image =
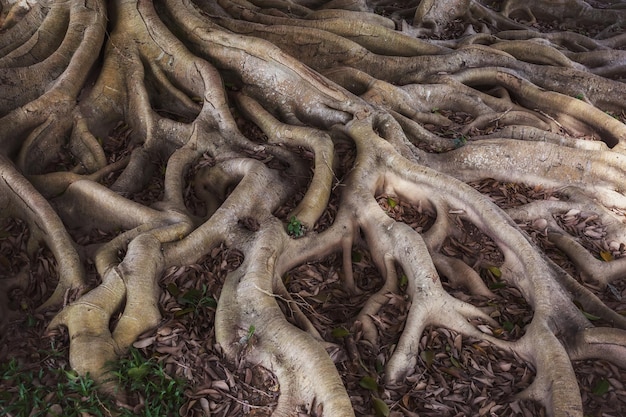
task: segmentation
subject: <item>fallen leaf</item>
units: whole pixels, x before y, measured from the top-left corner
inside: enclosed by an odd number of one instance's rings
[[[610,388],[610,384],[608,380],[603,378],[595,385],[592,391],[595,395],[601,396],[608,392],[609,388]]]
[[[492,273],[494,277],[499,278],[502,276],[502,273],[500,269],[496,266],[490,266],[486,269],[488,269],[488,271]]]
[[[374,392],[378,391],[378,385],[375,378],[369,376],[365,376],[360,379],[359,384],[361,387],[369,390]]]
[[[386,403],[379,398],[375,397],[372,398],[372,403],[375,413],[377,417],[385,417],[389,416],[390,412],[390,411]]]
[[[133,347],[137,348],[138,349],[142,349],[147,347],[153,344],[156,339],[156,336],[152,336],[141,340],[139,340],[134,343],[133,342]]]
[[[600,251],[600,256],[605,262],[609,262],[613,260],[614,260],[614,258],[611,252],[607,251]]]
[[[336,327],[338,328],[334,328],[331,333],[334,338],[342,338],[347,336],[351,334],[350,333],[346,328],[342,327]]]
[[[435,357],[434,352],[430,350],[423,350],[420,354],[420,356],[426,365],[428,367],[429,367],[433,364]]]

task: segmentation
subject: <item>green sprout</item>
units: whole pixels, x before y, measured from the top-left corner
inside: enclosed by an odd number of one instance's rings
[[[117,380],[117,385],[131,394],[137,395],[145,400],[142,409],[137,413],[131,414],[147,417],[173,415],[177,415],[180,408],[186,400],[185,390],[187,387],[185,379],[170,376],[165,370],[164,365],[154,358],[146,358],[137,348],[131,348],[128,355],[111,364],[113,377]],[[131,413],[122,413],[122,417],[125,417]]]
[[[463,146],[467,143],[467,137],[463,135],[461,135],[453,140],[453,145],[454,143],[455,148],[459,148]]]
[[[175,317],[179,317],[189,313],[198,314],[203,314],[204,309],[209,308],[217,308],[217,302],[209,293],[208,287],[204,284],[202,285],[202,289],[192,288],[184,292],[174,283],[167,284],[167,291],[174,297],[176,297],[177,301],[183,308],[175,312]]]
[[[254,325],[250,325],[247,334],[241,337],[239,341],[239,344],[243,346],[251,347],[252,344],[253,346],[253,339],[256,329]]]
[[[288,224],[287,228],[289,235],[296,237],[300,237],[304,235],[304,227],[299,219],[298,219],[294,216],[292,216]]]

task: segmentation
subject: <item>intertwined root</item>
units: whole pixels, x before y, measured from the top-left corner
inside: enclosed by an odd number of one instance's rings
[[[584,278],[613,289],[626,270],[619,246],[626,242],[624,183],[626,128],[623,122],[625,86],[609,78],[623,78],[623,36],[606,31],[595,38],[569,33],[538,33],[513,18],[534,22],[561,12],[554,3],[509,1],[498,12],[475,1],[414,2],[412,26],[406,12],[379,5],[390,17],[375,16],[364,2],[349,2],[353,10],[321,9],[274,1],[269,11],[260,2],[224,1],[195,3],[188,1],[43,2],[5,5],[0,22],[0,79],[6,89],[0,100],[0,190],[1,214],[25,218],[34,242],[48,245],[59,265],[59,285],[43,307],[58,306],[76,289],[79,298],[62,308],[49,327],[67,326],[71,339],[71,367],[104,381],[104,363],[123,354],[142,333],[159,324],[159,280],[167,266],[194,263],[221,243],[242,252],[246,260],[227,277],[217,309],[215,335],[228,360],[261,364],[277,374],[282,394],[274,415],[292,415],[299,406],[321,405],[326,416],[354,416],[351,402],[320,333],[298,306],[293,307],[298,327],[286,320],[279,303],[294,302],[281,279],[290,269],[334,253],[342,259],[342,280],[347,291],[358,292],[351,257],[353,247],[365,244],[384,282],[355,318],[372,347],[380,343],[373,319],[389,294],[399,294],[399,275],[406,276],[407,316],[403,331],[384,368],[384,378],[389,385],[401,384],[416,366],[422,332],[430,326],[444,327],[511,353],[536,369],[535,381],[518,396],[541,402],[553,416],[582,415],[582,403],[571,360],[605,358],[619,365],[626,363],[626,320],[548,258],[528,235],[538,234],[567,254]],[[485,329],[498,324],[485,311],[448,293],[441,278],[480,297],[495,297],[472,264],[444,252],[446,242],[471,228],[484,235],[497,251],[498,265],[491,265],[505,284],[517,290],[533,310],[532,320],[518,340],[503,340]],[[560,200],[540,200],[504,209],[465,183],[486,179],[558,189]],[[387,215],[375,198],[386,194],[429,212],[433,222],[423,233]],[[118,235],[103,244],[78,249],[65,227],[114,231]],[[584,229],[586,238],[606,239],[608,252],[594,256],[568,225],[597,221],[596,229]],[[584,11],[578,18],[623,23],[623,10],[597,11],[574,1],[557,3]],[[123,121],[129,134],[124,156],[111,156],[107,137]],[[462,38],[433,42],[414,35],[444,35],[460,18],[469,23]],[[82,271],[88,256],[102,281],[89,291]],[[332,224],[316,233],[332,197],[340,199]],[[337,153],[347,144],[355,150],[354,161],[343,170]],[[246,122],[263,131],[262,139],[241,133]],[[193,210],[186,199],[191,188],[204,210]],[[72,154],[66,167],[58,167],[56,153]],[[589,313],[613,327],[593,327]],[[155,177],[161,182],[155,193],[146,198]],[[275,215],[285,206],[293,207],[285,219]],[[104,42],[108,5],[111,35]]]

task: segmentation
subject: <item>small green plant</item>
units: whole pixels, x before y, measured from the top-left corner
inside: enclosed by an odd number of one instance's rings
[[[403,273],[400,277],[399,280],[399,285],[401,289],[406,289],[408,285],[408,277],[407,275]]]
[[[146,417],[169,416],[178,415],[178,411],[186,401],[185,390],[187,382],[178,378],[174,378],[167,374],[163,366],[154,358],[146,359],[139,350],[132,348],[127,356],[112,364],[112,374],[121,389],[125,389],[128,393],[137,395],[143,399],[143,407],[139,415]],[[126,410],[120,415],[129,417],[136,415]]]
[[[256,329],[254,325],[250,325],[247,334],[241,337],[239,341],[240,345],[245,345],[250,346],[253,340]]]
[[[123,390],[140,398],[143,405],[139,413],[116,405],[113,399],[99,394],[97,384],[89,375],[83,376],[79,375],[73,370],[39,367],[35,370],[24,367],[15,359],[0,364],[0,416],[31,417],[83,417],[87,415],[95,417],[130,417],[134,416],[155,417],[178,415],[179,410],[187,399],[185,393],[186,383],[182,380],[169,376],[162,365],[155,360],[145,358],[139,350],[132,348],[127,356],[113,363],[109,364],[113,381]],[[55,356],[55,350],[51,352],[48,356]]]
[[[596,396],[601,396],[607,393],[611,387],[610,383],[607,379],[603,378],[602,377],[595,385],[592,390],[593,394],[598,395]]]
[[[458,137],[456,137],[453,141],[453,145],[454,143],[455,148],[459,148],[463,146],[467,143],[467,137],[463,135],[462,135]]]
[[[39,368],[35,370],[24,369],[17,360],[13,359],[0,365],[0,416],[23,416],[35,417],[54,416],[81,417],[85,415],[90,415],[98,417],[111,416],[109,410],[118,408],[107,398],[101,398],[96,390],[96,383],[88,376],[80,376],[72,370]],[[49,384],[44,383],[48,380],[56,382]]]
[[[579,100],[584,100],[584,94],[580,93],[576,95],[575,98]]]
[[[167,287],[168,292],[173,296],[177,298],[177,301],[184,309],[176,311],[175,316],[179,317],[189,313],[195,314],[200,313],[205,308],[214,308],[217,306],[217,302],[208,292],[208,287],[203,284],[201,289],[192,288],[184,292],[180,290],[176,284],[170,283]]]
[[[292,216],[289,222],[287,227],[288,233],[292,236],[296,237],[300,237],[304,235],[304,227],[299,219],[298,219],[294,216]]]

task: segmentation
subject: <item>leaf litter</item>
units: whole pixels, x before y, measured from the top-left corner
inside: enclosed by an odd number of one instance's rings
[[[382,287],[382,279],[366,250],[358,247],[353,252],[353,266],[359,293],[349,293],[341,284],[341,262],[336,255],[299,266],[285,275],[284,280],[292,298],[322,336],[348,391],[357,416],[367,416],[384,412],[383,403],[391,416],[542,415],[546,412],[537,404],[516,399],[515,395],[533,381],[534,370],[522,361],[481,341],[469,339],[445,328],[426,328],[420,340],[420,353],[403,386],[387,386],[384,381],[384,366],[400,336],[410,305],[405,293],[388,293],[386,302],[372,318],[379,336],[375,346],[364,338],[362,324],[355,318],[369,296]],[[280,387],[274,375],[267,369],[242,363],[233,368],[225,364],[213,330],[215,307],[226,274],[239,266],[243,255],[220,245],[196,264],[167,269],[160,281],[162,291],[160,303],[164,319],[157,328],[141,336],[134,346],[148,358],[156,358],[171,375],[188,380],[187,400],[179,414],[187,416],[269,416],[277,403]],[[56,282],[56,261],[47,249],[39,248],[32,258],[27,255],[28,227],[18,219],[2,219],[0,226],[0,282],[6,282],[19,271],[28,270],[28,283],[8,292],[8,304],[12,316],[0,338],[0,363],[15,358],[31,369],[68,368],[68,333],[61,329],[45,335],[45,327],[56,312],[34,310],[50,294]],[[503,259],[494,242],[460,217],[457,221],[458,232],[446,240],[442,250],[447,256],[459,258],[475,269],[496,295],[495,299],[473,296],[441,279],[444,287],[454,296],[484,309],[500,324],[496,329],[479,322],[473,323],[506,340],[518,340],[532,317],[531,310],[517,289],[502,284],[496,271]],[[586,415],[619,416],[626,407],[625,373],[607,361],[576,361],[575,366]],[[624,245],[606,241],[603,224],[587,213],[569,212],[555,217],[558,223],[593,253],[609,252],[614,259],[624,256]],[[505,210],[537,200],[560,199],[558,192],[542,188],[485,180],[471,184]],[[434,223],[434,215],[424,207],[412,205],[393,196],[377,197],[380,206],[395,220],[405,222],[419,232],[425,232]],[[558,264],[577,278],[577,273],[570,261],[531,225],[520,224],[521,228]],[[614,290],[596,294],[616,311],[626,311],[626,288],[621,280],[615,284]],[[337,180],[327,212],[315,226],[315,230],[325,230],[335,217],[342,176],[348,173],[348,163]],[[85,234],[72,231],[75,240],[86,247],[108,241],[115,235],[94,229]],[[300,407],[299,416],[323,415],[322,407]],[[284,313],[295,325],[299,325],[289,304],[281,301]],[[161,194],[157,187],[141,198],[153,202]],[[47,373],[41,383],[56,385],[53,373]],[[95,269],[88,264],[87,271],[95,281]],[[11,381],[2,381],[1,389],[7,389]],[[353,150],[345,149],[345,156],[353,155]]]
[[[543,415],[544,410],[532,402],[516,400],[515,395],[532,382],[534,371],[522,361],[483,342],[466,338],[445,328],[426,328],[420,340],[420,354],[404,386],[386,386],[384,382],[384,366],[402,330],[410,304],[404,294],[387,294],[387,302],[373,318],[378,334],[378,345],[374,346],[363,338],[362,326],[355,318],[368,297],[382,286],[382,280],[367,251],[359,248],[353,252],[353,266],[360,293],[352,295],[341,286],[341,261],[334,256],[296,268],[284,277],[286,286],[306,316],[321,334],[347,388],[357,416],[373,415],[381,401],[388,407],[390,416],[520,415],[524,416]],[[215,307],[209,300],[218,300],[225,275],[241,263],[242,255],[221,245],[194,265],[167,269],[160,281],[163,289],[160,302],[164,318],[159,327],[143,335],[134,345],[148,357],[156,358],[171,375],[185,378],[189,383],[188,398],[180,414],[191,416],[235,416],[239,415],[270,416],[281,389],[273,374],[260,366],[243,366],[233,369],[223,363],[223,354],[215,343],[213,327]],[[42,338],[46,325],[55,312],[34,313],[34,308],[54,284],[54,258],[45,250],[39,254],[32,281],[49,283],[39,288],[30,287],[18,296],[27,299],[26,315],[7,324],[13,337],[1,339],[0,361],[15,357],[32,366],[67,367],[67,333],[61,330]],[[595,415],[619,415],[624,406],[624,372],[606,361],[583,361],[575,363],[586,412]],[[492,288],[498,297],[492,300],[468,295],[461,289],[451,287],[444,279],[444,286],[454,296],[486,309],[502,327],[486,329],[508,341],[519,338],[533,314],[517,290],[503,286]],[[498,263],[498,254],[481,233],[461,233],[444,244],[447,255],[460,257],[476,268],[486,283],[492,287],[499,282],[493,271],[479,265]],[[434,220],[424,210],[382,195],[378,201],[399,221],[404,221],[419,231],[427,230]],[[26,254],[27,226],[4,220],[1,244],[4,253],[14,253],[11,258],[23,266],[30,262]],[[506,185],[507,197],[522,204],[533,198],[516,196],[520,189]],[[108,240],[105,232],[92,231],[91,241]],[[35,317],[33,327],[23,326],[27,314]],[[54,357],[42,354],[52,346],[61,354]],[[302,408],[299,415],[316,415],[316,410]],[[598,229],[598,223],[587,219],[587,224]],[[541,191],[539,196],[551,198],[553,194]],[[458,225],[466,230],[473,227],[462,222]],[[289,306],[283,303],[283,308],[289,318]],[[197,294],[185,301],[184,294]],[[626,297],[623,286],[619,284],[619,290]],[[49,375],[45,382],[54,384]]]

